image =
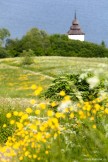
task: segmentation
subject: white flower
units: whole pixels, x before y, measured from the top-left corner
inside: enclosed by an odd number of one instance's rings
[[[58,111],[63,112],[65,112],[65,109],[71,106],[72,104],[70,100],[68,101],[62,102],[58,108]]]
[[[85,79],[86,78],[88,74],[86,73],[82,73],[79,78],[80,79]]]
[[[96,76],[93,77],[87,79],[88,84],[89,82],[90,89],[92,89],[97,86],[99,85],[100,81],[98,77]]]

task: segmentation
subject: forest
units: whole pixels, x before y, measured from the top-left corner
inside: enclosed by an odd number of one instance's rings
[[[98,44],[93,43],[84,41],[84,42],[73,40],[68,39],[68,35],[64,34],[51,34],[51,35],[47,33],[43,30],[39,30],[38,28],[32,28],[21,38],[11,38],[11,34],[8,29],[4,28],[1,28],[0,31],[0,58],[14,57],[18,57],[26,55],[26,54],[32,56],[57,56],[76,57],[108,57],[108,47],[107,49],[104,40],[100,45]]]

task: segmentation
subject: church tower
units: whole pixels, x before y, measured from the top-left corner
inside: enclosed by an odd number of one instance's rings
[[[68,32],[68,38],[73,40],[77,40],[84,41],[85,33],[83,33],[81,29],[78,21],[76,16],[76,12],[75,11],[74,21],[73,19],[72,26],[71,25],[70,30]]]

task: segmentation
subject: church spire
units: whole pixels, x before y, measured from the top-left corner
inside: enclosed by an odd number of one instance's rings
[[[82,32],[81,28],[77,19],[76,12],[76,11],[75,9],[74,20],[73,19],[72,24],[69,31],[68,30],[68,35],[69,39],[72,39],[84,41],[84,37],[85,33]]]
[[[77,19],[76,14],[76,9],[75,12],[74,19],[76,20]]]

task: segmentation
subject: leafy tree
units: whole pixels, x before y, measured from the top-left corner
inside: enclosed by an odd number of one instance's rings
[[[28,50],[30,49],[34,51],[35,53],[35,55],[45,55],[45,53],[47,50],[48,47],[49,49],[49,37],[47,33],[45,31],[37,29],[38,28],[32,28],[31,30],[27,32],[25,36],[23,36],[22,41],[21,39],[22,45],[23,50]]]
[[[7,39],[6,41],[6,45],[5,46],[7,51],[9,55],[9,56],[14,57],[20,56],[20,54],[21,54],[23,50],[22,49],[22,44],[21,40],[17,39]]]

